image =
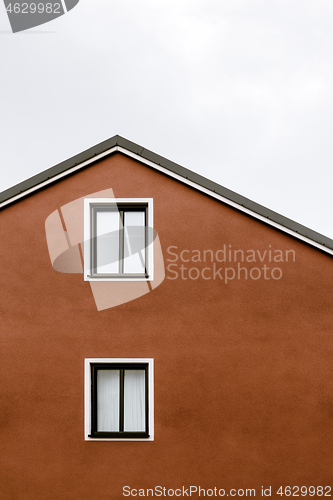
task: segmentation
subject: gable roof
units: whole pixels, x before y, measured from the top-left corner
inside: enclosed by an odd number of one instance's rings
[[[246,198],[204,177],[181,166],[118,135],[96,145],[79,154],[64,161],[12,187],[0,193],[0,209],[5,207],[38,190],[60,179],[94,163],[100,159],[117,152],[127,155],[146,165],[178,180],[259,220],[308,243],[328,253],[333,254],[333,240],[269,209]]]

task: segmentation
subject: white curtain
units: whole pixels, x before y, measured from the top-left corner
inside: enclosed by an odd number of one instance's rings
[[[97,249],[97,260],[96,265],[97,269],[97,273],[119,273],[119,240],[120,216],[118,211],[97,211],[96,227]]]
[[[124,377],[124,431],[145,431],[145,370],[125,370]]]
[[[124,273],[145,273],[145,212],[125,211],[124,214],[124,239],[125,237]]]
[[[120,374],[119,370],[97,370],[97,431],[119,431],[119,410],[120,388]]]

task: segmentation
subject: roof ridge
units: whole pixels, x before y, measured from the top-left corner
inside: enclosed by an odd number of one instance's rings
[[[216,198],[224,198],[220,201],[228,201],[234,206],[241,208],[252,216],[258,215],[263,222],[274,223],[275,227],[281,226],[293,233],[303,237],[326,248],[322,248],[322,250],[328,249],[333,251],[333,240],[321,234],[249,199],[221,185],[151,151],[119,135],[112,137],[29,178],[7,189],[0,193],[0,209],[19,200],[44,186],[56,181],[63,176],[93,163],[96,156],[96,161],[107,152],[111,150],[110,154],[123,149],[134,155],[143,159],[144,163],[148,161],[178,177],[185,182],[195,187]]]

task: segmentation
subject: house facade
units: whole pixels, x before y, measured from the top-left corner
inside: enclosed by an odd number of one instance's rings
[[[0,289],[1,332],[0,397],[1,438],[0,499],[90,500],[146,497],[297,496],[331,496],[332,479],[332,436],[333,416],[332,337],[333,241],[236,194],[116,135],[111,139],[0,194],[2,285]]]

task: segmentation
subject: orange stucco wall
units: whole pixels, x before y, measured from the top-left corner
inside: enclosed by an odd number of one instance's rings
[[[279,486],[328,485],[332,483],[332,430],[333,420],[332,317],[333,266],[331,257],[120,154],[116,154],[3,210],[0,215],[1,261],[0,311],[1,315],[0,354],[0,500],[63,499],[98,500],[123,498],[122,487],[153,488],[158,485],[173,489],[195,485],[205,488],[256,488],[256,496],[261,496],[261,487],[272,487],[272,497]],[[169,279],[175,275],[167,271],[165,280],[158,288],[134,301],[102,311],[97,311],[89,285],[80,274],[62,274],[53,270],[47,250],[44,224],[49,214],[72,200],[110,187],[118,198],[154,198],[154,225],[159,234],[166,266],[170,257],[168,246],[192,250],[231,248],[247,250],[295,250],[296,260],[266,266],[282,268],[282,279],[234,279],[226,283],[220,279]],[[84,442],[84,358],[150,357],[155,359],[155,442]],[[264,266],[259,262],[246,264],[248,269]],[[205,263],[191,263],[189,267],[204,268]]]

